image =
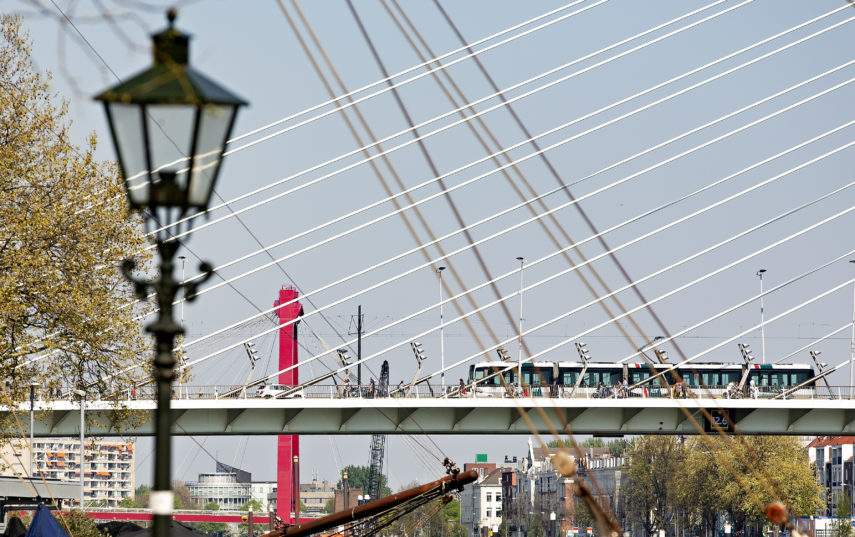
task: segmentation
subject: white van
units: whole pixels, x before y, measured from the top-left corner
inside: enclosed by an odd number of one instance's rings
[[[264,385],[258,392],[258,396],[265,398],[273,398],[278,396],[281,398],[303,398],[304,394],[302,388],[288,395],[281,395],[294,389],[296,387],[292,386],[279,384]]]

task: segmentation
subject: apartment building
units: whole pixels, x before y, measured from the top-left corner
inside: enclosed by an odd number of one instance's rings
[[[135,464],[134,443],[124,441],[101,441],[88,439],[84,440],[84,457],[82,462],[80,456],[80,440],[68,438],[38,438],[32,444],[32,462],[33,474],[65,482],[80,482],[82,466],[83,471],[84,503],[94,502],[99,505],[117,506],[123,498],[133,496],[135,487]],[[6,461],[0,473],[9,476],[30,474],[31,452],[26,441],[18,440],[4,447],[0,459]],[[79,505],[79,498],[75,498],[71,503]]]
[[[836,516],[838,512],[838,502],[843,492],[848,493],[850,498],[850,513],[855,512],[855,492],[853,492],[853,485],[855,481],[853,477],[853,454],[855,454],[855,437],[849,436],[822,436],[816,438],[808,444],[808,453],[810,462],[815,464],[816,477],[821,482],[825,489],[825,497],[827,509],[825,515]]]

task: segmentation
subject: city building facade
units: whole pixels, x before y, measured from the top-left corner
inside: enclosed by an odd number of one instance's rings
[[[324,508],[329,500],[335,496],[335,484],[327,481],[328,480],[319,481],[317,476],[313,476],[312,483],[300,484],[300,499],[306,508],[305,513],[300,516],[312,517],[319,517],[323,515]]]
[[[202,507],[210,503],[216,503],[222,510],[238,510],[252,498],[252,487],[250,482],[240,482],[235,472],[214,472],[198,474],[198,480],[184,483],[189,489],[191,497]]]
[[[542,533],[548,537],[563,537],[587,534],[586,528],[580,528],[576,522],[577,490],[579,480],[585,482],[601,504],[606,505],[616,514],[622,510],[622,491],[625,474],[623,470],[626,460],[622,457],[613,455],[608,448],[582,448],[581,453],[573,450],[570,455],[577,467],[575,475],[568,477],[560,476],[551,460],[560,450],[556,448],[534,448],[529,441],[528,453],[520,458],[506,458],[499,480],[502,493],[502,512],[507,534],[514,537],[527,535],[531,532]],[[591,486],[595,480],[598,487]]]
[[[496,463],[485,465],[480,468],[472,468],[468,465],[464,465],[465,470],[474,469],[479,471],[479,477],[477,481],[464,489],[460,496],[460,506],[461,522],[471,536],[487,535],[497,530],[502,521],[503,512],[502,501],[502,480],[503,468],[496,468]],[[493,468],[489,473],[485,473],[488,468]]]
[[[133,442],[101,441],[90,439],[84,441],[84,460],[80,456],[80,440],[68,438],[39,438],[33,442],[32,453],[28,446],[29,442],[17,440],[3,447],[1,460],[9,462],[2,467],[2,475],[11,476],[20,475],[25,476],[30,475],[31,461],[34,475],[65,482],[79,483],[81,478],[81,465],[83,470],[83,488],[85,504],[109,506],[117,506],[124,498],[133,496],[135,487],[135,455]],[[80,498],[69,499],[72,505],[79,505]]]
[[[825,489],[826,515],[836,516],[840,508],[839,502],[845,497],[844,493],[849,494],[849,513],[855,512],[855,493],[853,487],[855,480],[853,473],[853,455],[855,451],[855,437],[849,436],[822,436],[816,438],[808,444],[808,454],[810,462],[814,465],[816,476]]]

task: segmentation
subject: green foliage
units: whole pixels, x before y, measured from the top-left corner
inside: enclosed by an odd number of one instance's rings
[[[629,451],[630,461],[626,470],[625,503],[630,524],[639,524],[648,536],[666,528],[677,519],[698,534],[713,534],[719,514],[726,513],[734,523],[734,532],[749,526],[762,527],[769,524],[763,507],[774,500],[791,506],[795,516],[815,514],[822,505],[822,489],[808,463],[806,453],[794,437],[719,437],[701,436],[683,442],[677,437],[656,436],[637,438]]]
[[[442,508],[445,514],[445,518],[451,520],[460,520],[461,511],[460,507],[460,503],[457,499],[453,499]]]
[[[368,486],[370,468],[366,466],[347,465],[342,471],[348,473],[348,479],[349,489],[360,488],[367,492]],[[381,474],[381,495],[386,496],[392,493],[391,489],[387,485],[387,477]],[[341,479],[339,479],[336,488],[340,490],[343,484]]]
[[[41,386],[39,396],[47,396],[49,390],[82,387],[90,399],[123,401],[123,389],[151,375],[147,369],[129,367],[151,348],[151,340],[142,332],[137,316],[143,306],[127,308],[133,299],[132,289],[116,269],[118,261],[142,251],[146,245],[139,219],[130,218],[123,189],[115,167],[95,161],[96,140],[92,135],[84,148],[70,145],[66,104],[50,91],[50,76],[36,73],[30,57],[31,45],[18,17],[0,14],[0,210],[0,377],[6,380],[5,404],[16,405],[28,400],[30,383]],[[119,408],[112,417],[120,422],[138,421],[142,415]],[[28,367],[17,367],[37,356],[50,356]],[[0,424],[0,431],[18,430],[10,424]],[[147,254],[141,254],[142,267],[147,263]]]
[[[632,444],[633,440],[619,439],[611,440],[607,442],[602,438],[598,437],[591,437],[576,443],[580,449],[592,447],[608,447],[611,454],[616,455],[622,455],[625,449],[629,449]],[[565,448],[573,449],[573,442],[569,439],[562,440],[552,440],[547,443],[547,447],[552,448]]]
[[[695,488],[705,486],[716,490],[716,496],[707,498],[711,504],[724,507],[731,515],[738,529],[748,524],[764,524],[766,519],[763,506],[772,501],[779,501],[791,506],[794,515],[813,515],[822,507],[822,488],[808,462],[807,455],[794,437],[767,437],[719,438],[697,438],[690,443],[690,448],[707,453],[715,462],[704,475],[699,475]],[[774,483],[774,488],[768,485]]]
[[[227,524],[223,523],[215,523],[206,522],[202,523],[198,523],[192,524],[192,527],[201,532],[213,537],[221,537],[227,532],[228,528]],[[220,506],[214,502],[209,502],[203,506],[203,510],[219,510]]]
[[[322,511],[324,513],[330,513],[334,512],[335,504],[335,497],[332,497],[326,502]]]
[[[526,526],[527,531],[526,535],[529,537],[544,537],[546,530],[545,523],[541,515],[538,513],[531,516],[528,521],[527,528]]]
[[[122,499],[119,503],[119,507],[126,508],[140,508],[143,506],[136,501],[133,497],[129,496]]]
[[[651,535],[660,529],[664,529],[667,522],[675,514],[676,500],[677,471],[682,467],[685,457],[684,445],[674,436],[648,436],[637,440],[629,452],[631,462],[626,472],[627,476],[625,497],[628,515],[641,525],[646,535]]]
[[[184,482],[177,480],[173,480],[172,485],[172,489],[175,496],[175,509],[195,510],[199,508],[197,501],[192,496],[189,489]]]
[[[241,506],[240,511],[248,511],[251,506],[254,513],[262,513],[264,510],[263,506],[257,499],[252,499],[247,502]]]
[[[504,515],[497,531],[494,535],[494,537],[508,537],[509,533],[509,524],[507,519]]]
[[[140,485],[135,489],[134,500],[137,504],[143,507],[149,507],[149,500],[151,492],[151,487],[147,485]]]
[[[69,511],[54,511],[53,514],[60,526],[65,530],[68,535],[76,537],[102,537],[96,523],[80,510],[73,510]]]
[[[388,535],[419,535],[419,537],[469,537],[465,526],[460,522],[460,505],[458,501],[453,499],[447,504],[442,505],[441,500],[437,499],[427,504],[410,511],[392,523],[388,528]]]
[[[852,524],[852,516],[851,499],[848,491],[844,490],[837,493],[835,497],[835,509],[837,517],[832,524],[833,537],[853,537],[855,534]]]
[[[594,519],[586,503],[581,498],[576,498],[574,514],[574,524],[579,527],[584,528],[589,527],[593,527],[594,523]]]

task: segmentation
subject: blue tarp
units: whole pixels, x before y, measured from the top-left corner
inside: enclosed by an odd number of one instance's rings
[[[43,503],[38,506],[25,537],[69,537],[56,520],[49,509]]]

